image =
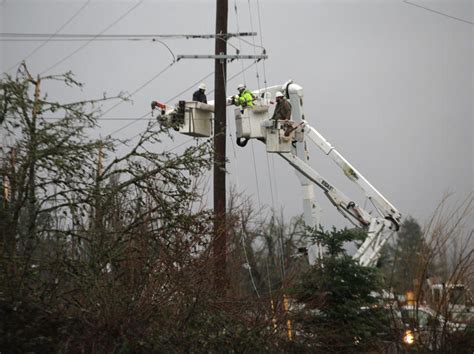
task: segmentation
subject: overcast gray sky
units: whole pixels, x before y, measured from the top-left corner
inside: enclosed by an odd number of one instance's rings
[[[264,76],[269,86],[283,83],[290,78],[305,88],[304,110],[307,120],[317,129],[404,215],[410,214],[424,223],[446,192],[454,193],[453,200],[458,200],[474,190],[473,102],[473,2],[457,0],[443,1],[413,0],[411,4],[400,0],[346,1],[301,1],[229,0],[229,32],[256,31],[255,43],[265,47],[269,56],[264,66],[254,66],[228,83],[228,93],[233,94],[238,83],[245,82],[249,88],[263,87]],[[46,73],[58,73],[70,70],[86,85],[84,90],[67,93],[50,85],[50,96],[71,99],[99,96],[106,90],[110,95],[123,90],[132,92],[170,64],[172,57],[166,48],[158,43],[121,41],[116,42],[94,41]],[[240,149],[228,139],[229,182],[254,197],[256,203],[282,208],[287,217],[302,213],[302,194],[294,171],[276,156],[268,156],[259,141]],[[173,1],[145,0],[104,34],[148,34],[213,33],[215,26],[215,1]],[[54,33],[88,1],[4,0],[0,2],[0,32]],[[146,114],[152,99],[166,101],[211,72],[215,64],[208,60],[181,60],[133,96],[134,104],[121,104],[106,115],[110,118],[135,118]],[[60,33],[100,33],[140,1],[114,1],[92,0]],[[40,73],[82,46],[85,42],[56,42],[50,41],[27,59],[31,72]],[[362,194],[316,148],[311,148],[311,164],[318,172],[344,192],[364,204]],[[42,42],[1,42],[0,68],[3,72],[30,54]],[[214,46],[212,39],[174,39],[165,41],[174,54],[212,54]],[[341,218],[319,192],[323,225],[341,224]],[[107,135],[131,121],[101,121],[101,129],[90,134]],[[134,136],[144,129],[147,121],[138,121],[114,135],[122,138]],[[230,42],[245,54],[261,54],[261,49],[234,39]],[[177,136],[174,141],[165,141],[157,150],[174,147],[186,141],[189,137]],[[229,63],[229,76],[241,71],[250,61]],[[235,139],[235,126],[229,109],[229,130]],[[211,75],[205,81],[210,91],[215,83]],[[192,89],[181,97],[189,100]]]

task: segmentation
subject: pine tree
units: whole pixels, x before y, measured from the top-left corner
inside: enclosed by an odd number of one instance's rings
[[[415,286],[414,282],[418,279],[422,253],[424,245],[422,229],[416,220],[411,217],[407,217],[402,224],[395,241],[387,246],[384,251],[382,266],[383,271],[387,285],[392,288],[396,294],[404,294],[408,291],[415,291]]]
[[[389,335],[390,325],[387,312],[378,311],[377,299],[373,294],[381,290],[381,278],[377,269],[362,266],[350,256],[345,253],[344,244],[359,238],[361,234],[347,229],[339,230],[334,229],[330,233],[323,230],[313,231],[313,239],[320,242],[325,248],[325,254],[320,262],[313,266],[302,278],[299,284],[294,291],[294,296],[303,307],[303,311],[299,312],[295,319],[299,335],[307,347],[326,352],[350,352],[354,350],[371,349],[377,348],[383,338],[382,333]]]

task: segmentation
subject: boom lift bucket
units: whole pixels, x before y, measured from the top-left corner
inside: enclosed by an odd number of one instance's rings
[[[268,114],[269,106],[262,104],[256,104],[252,107],[249,107],[242,111],[239,109],[235,109],[236,132],[237,138],[248,138],[246,139],[255,138],[260,139],[264,137],[261,126],[262,122],[268,119]]]
[[[292,148],[292,143],[295,138],[295,130],[292,128],[295,123],[293,121],[283,120],[267,120],[262,123],[262,128],[264,135],[266,146],[266,151],[269,153],[280,153],[291,152]]]
[[[212,117],[214,110],[214,106],[200,102],[194,101],[179,101],[176,107],[162,115],[160,121],[164,124],[172,127],[180,133],[195,137],[212,137]]]

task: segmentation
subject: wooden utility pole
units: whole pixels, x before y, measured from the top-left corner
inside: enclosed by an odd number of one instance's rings
[[[226,220],[226,115],[226,59],[215,59],[215,109],[214,132],[214,179],[213,183],[214,193],[214,238],[213,247],[215,278],[215,287],[218,294],[223,294],[227,283],[226,270],[227,235]],[[216,0],[216,28],[215,51],[215,55],[227,55],[227,42],[228,0]]]
[[[267,55],[264,53],[260,55],[243,55],[239,54],[231,55],[227,55],[227,39],[234,36],[256,36],[255,32],[247,32],[231,34],[227,33],[228,11],[228,0],[216,0],[216,14],[215,55],[177,55],[177,60],[186,59],[211,59],[215,60],[215,80],[214,119],[214,180],[213,184],[214,194],[214,233],[213,237],[214,279],[214,285],[218,294],[223,294],[227,285],[226,266],[227,237],[226,218],[226,79],[226,63],[228,59],[266,59]]]

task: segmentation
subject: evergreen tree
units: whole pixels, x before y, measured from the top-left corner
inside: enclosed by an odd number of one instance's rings
[[[356,350],[361,350],[378,348],[382,339],[381,332],[389,333],[390,325],[387,312],[378,311],[377,298],[372,294],[381,290],[381,279],[377,269],[362,266],[345,252],[344,244],[360,238],[361,234],[348,229],[338,230],[334,229],[330,232],[322,230],[312,232],[314,241],[319,241],[326,251],[320,263],[313,266],[302,278],[300,283],[294,290],[294,294],[297,300],[303,307],[303,311],[296,316],[295,321],[300,339],[306,347],[327,352],[350,352]]]
[[[396,238],[392,244],[388,244],[384,250],[381,265],[386,281],[387,285],[391,287],[396,294],[404,294],[408,291],[414,291],[414,283],[418,279],[422,253],[424,245],[422,229],[416,220],[411,217],[407,217],[403,222]]]

